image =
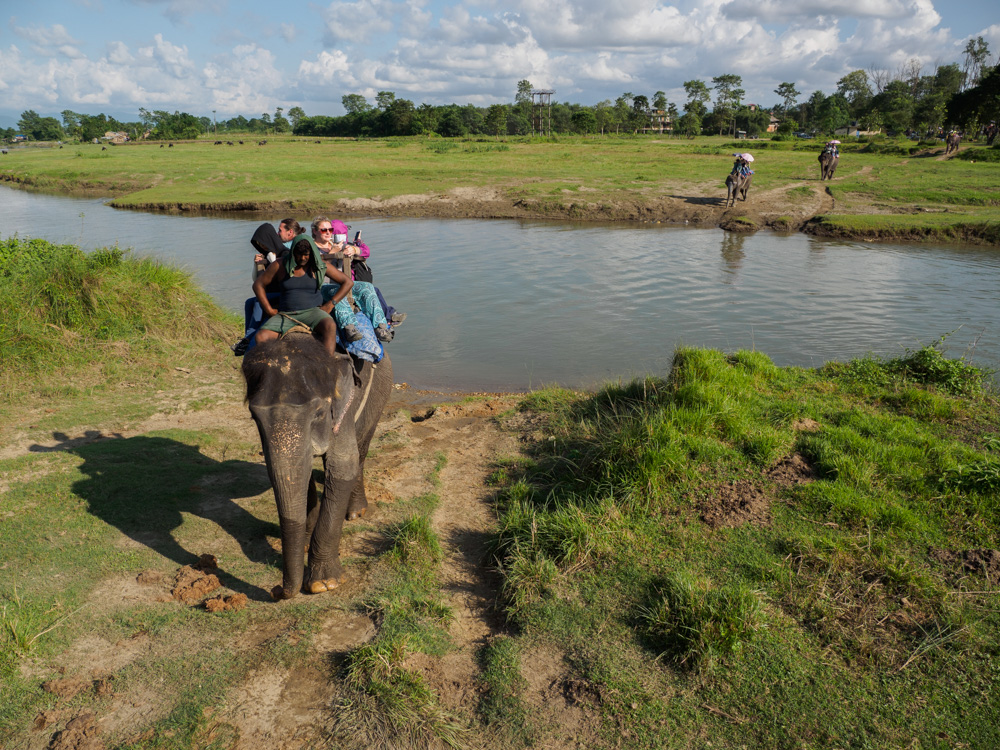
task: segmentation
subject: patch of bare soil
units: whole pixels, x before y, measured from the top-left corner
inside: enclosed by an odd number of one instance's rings
[[[746,523],[767,524],[770,519],[770,507],[773,500],[771,486],[779,490],[815,480],[815,472],[801,454],[793,453],[765,472],[767,483],[757,478],[740,479],[712,487],[707,496],[700,498],[697,505],[700,519],[713,529],[737,526]],[[809,424],[816,425],[810,420],[795,424],[797,429],[815,429]]]
[[[737,526],[746,523],[767,523],[770,517],[770,498],[756,480],[742,479],[713,487],[712,492],[708,497],[702,498],[698,505],[699,515],[702,521],[714,529]]]
[[[929,552],[931,559],[950,569],[953,577],[958,578],[968,575],[979,575],[984,577],[991,585],[1000,582],[1000,550],[992,549],[975,549],[962,551],[933,548]]]

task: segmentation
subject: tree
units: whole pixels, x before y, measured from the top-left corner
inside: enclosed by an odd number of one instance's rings
[[[581,108],[572,114],[572,124],[575,132],[583,134],[591,134],[597,132],[598,128],[598,121],[594,110],[587,108]]]
[[[964,50],[963,73],[965,74],[964,85],[966,89],[973,88],[979,84],[984,65],[988,64],[990,55],[988,45],[980,35],[974,40],[970,38]]]
[[[689,109],[684,115],[680,117],[677,123],[677,132],[688,137],[693,137],[701,134],[701,116],[694,110]]]
[[[707,110],[706,104],[711,98],[709,90],[706,84],[702,81],[696,79],[685,82],[683,86],[688,97],[685,109],[688,112],[698,115],[699,123]]]
[[[291,131],[292,128],[289,122],[283,115],[283,108],[277,107],[272,123],[275,133],[285,133]]]
[[[349,115],[356,115],[369,111],[371,107],[363,96],[359,94],[346,94],[342,96],[342,104],[344,108]]]
[[[868,74],[863,70],[855,70],[841,78],[837,83],[837,93],[841,94],[847,101],[851,115],[856,119],[860,119],[863,113],[869,106],[872,96],[872,90],[869,84]]]
[[[59,121],[52,117],[41,117],[31,109],[23,112],[18,122],[18,127],[23,134],[37,141],[61,140],[66,136]]]
[[[395,100],[395,96],[394,92],[384,91],[379,91],[376,96],[376,109],[383,113],[389,110]]]
[[[62,111],[61,114],[63,126],[68,134],[78,135],[79,128],[82,115],[79,114],[67,109]]]
[[[902,132],[910,129],[913,123],[914,100],[910,92],[910,87],[905,81],[896,80],[889,83],[883,92],[875,96],[872,100],[872,108],[878,111],[882,115],[886,128],[891,131]]]
[[[301,107],[295,106],[290,109],[288,113],[288,117],[292,124],[293,131],[297,127],[298,123],[307,115]]]
[[[668,101],[664,91],[656,91],[652,101],[653,108],[657,110],[664,111],[667,109]]]
[[[506,134],[507,130],[507,120],[508,110],[506,106],[502,104],[493,104],[488,108],[485,120],[485,126],[488,133],[494,135],[498,140],[501,134]]]
[[[735,128],[735,113],[745,92],[741,87],[742,81],[741,76],[734,74],[726,74],[719,76],[713,77],[712,82],[717,93],[715,110],[721,117],[723,122],[730,125],[731,135]],[[725,125],[723,125],[718,132],[721,136]]]
[[[523,79],[517,83],[517,90],[514,101],[515,105],[522,107],[532,105],[532,92],[534,88],[529,80]]]
[[[793,109],[797,99],[801,94],[795,87],[794,83],[790,82],[783,82],[773,91],[783,100],[782,111],[786,113]]]
[[[594,111],[599,131],[602,135],[606,132],[610,130],[614,122],[614,112],[610,100],[603,100],[594,106]]]

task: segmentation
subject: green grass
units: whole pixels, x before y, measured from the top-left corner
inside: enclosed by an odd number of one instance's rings
[[[512,660],[540,641],[562,656],[576,678],[602,697],[599,710],[606,746],[652,747],[733,746],[761,747],[938,747],[946,734],[951,742],[988,747],[999,743],[995,636],[1000,595],[993,580],[944,561],[965,550],[1000,548],[999,486],[1000,409],[986,375],[960,360],[945,358],[940,341],[891,360],[864,359],[813,370],[776,367],[759,352],[677,351],[670,377],[608,387],[592,395],[555,390],[532,393],[521,406],[542,416],[551,439],[536,444],[530,461],[506,462],[491,477],[503,489],[495,554],[515,635],[491,664]],[[506,680],[492,673],[483,713],[502,726],[523,725],[524,688],[509,665]],[[733,504],[734,524],[708,525],[705,506],[721,507],[736,486],[766,498],[767,513],[743,522]],[[785,483],[772,470],[794,454],[813,472],[804,483]]]
[[[86,144],[73,149],[13,149],[0,167],[0,178],[52,191],[97,190],[115,195],[119,206],[214,210],[285,207],[289,211],[319,211],[342,199],[369,198],[385,199],[408,194],[442,194],[457,188],[491,188],[509,203],[540,216],[601,219],[621,218],[620,205],[655,212],[661,197],[721,195],[734,150],[756,150],[754,194],[789,187],[783,198],[798,202],[819,184],[816,157],[823,141],[734,141],[718,137],[683,138],[618,136],[562,136],[551,138],[466,139],[408,138],[346,140],[275,137],[262,148],[249,141],[243,146],[217,147],[211,139],[181,143],[170,149],[139,142],[102,152]],[[1000,198],[995,161],[934,158],[943,149],[902,140],[844,143],[836,180],[826,183],[837,201],[836,215],[826,216],[820,230],[855,236],[868,229],[869,236],[941,239],[958,238],[997,244],[995,226],[1000,220]],[[853,217],[875,213],[878,224],[858,227]],[[997,149],[974,148],[961,153],[992,152]]]

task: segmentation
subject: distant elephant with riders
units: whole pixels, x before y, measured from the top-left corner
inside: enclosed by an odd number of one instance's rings
[[[960,134],[956,132],[951,132],[946,138],[946,156],[958,152],[961,138]]]
[[[738,173],[727,175],[726,182],[727,191],[726,206],[731,207],[735,205],[737,197],[742,201],[746,201],[748,191],[752,184],[753,174],[744,174]]]
[[[818,157],[821,173],[821,181],[826,180],[831,180],[833,177],[839,162],[839,154],[829,151],[824,150]]]

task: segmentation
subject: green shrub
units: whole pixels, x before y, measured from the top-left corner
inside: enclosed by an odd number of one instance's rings
[[[707,581],[682,570],[666,577],[655,587],[655,602],[640,612],[645,633],[660,651],[678,665],[688,668],[696,668],[706,665],[714,659],[735,652],[754,635],[759,626],[761,607],[757,594],[742,584],[735,584],[716,589]]]

